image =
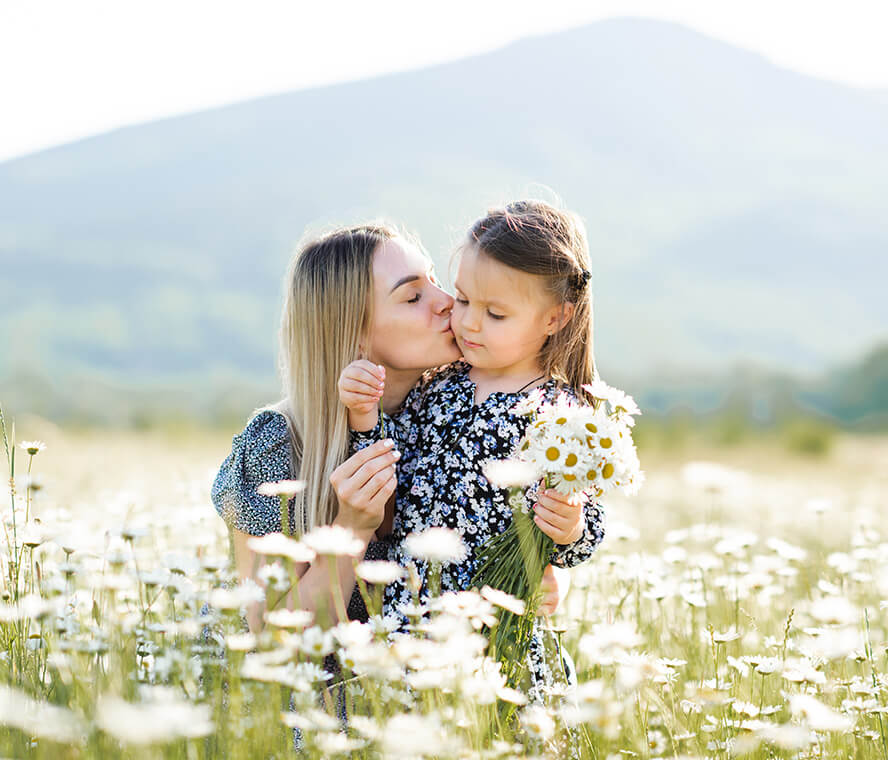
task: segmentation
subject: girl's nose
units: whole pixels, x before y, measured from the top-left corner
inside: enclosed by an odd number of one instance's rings
[[[477,332],[480,328],[480,315],[478,310],[470,307],[463,310],[462,318],[461,321],[463,328],[472,332]]]

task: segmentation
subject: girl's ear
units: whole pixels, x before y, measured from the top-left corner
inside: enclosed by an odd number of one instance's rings
[[[565,302],[554,307],[549,311],[546,329],[547,335],[553,335],[565,327],[573,316],[575,309],[575,304],[571,302]]]

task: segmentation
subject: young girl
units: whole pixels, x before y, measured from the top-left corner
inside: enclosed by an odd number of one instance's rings
[[[458,532],[467,548],[465,560],[441,568],[441,590],[466,590],[476,571],[478,548],[489,538],[505,530],[512,518],[506,490],[492,487],[481,470],[487,460],[508,458],[523,435],[528,419],[511,411],[533,389],[550,401],[563,392],[576,396],[576,389],[594,379],[589,254],[582,223],[573,215],[539,201],[519,201],[491,211],[473,225],[460,252],[451,329],[465,358],[430,375],[410,392],[401,411],[386,422],[386,434],[395,438],[401,453],[390,559],[407,565],[401,541],[409,534],[442,525]],[[528,502],[534,506],[536,525],[556,542],[551,564],[567,568],[588,559],[604,536],[603,513],[598,505],[580,495],[572,497],[535,487],[528,489]],[[368,361],[357,361],[347,367],[340,379],[340,397],[347,406],[357,448],[377,440],[381,433],[377,410],[385,373]],[[528,664],[531,675],[530,696],[538,699],[559,675],[543,655],[542,630],[538,625]],[[405,582],[395,582],[385,589],[385,613],[399,613],[401,606],[414,600]],[[427,596],[427,564],[418,560],[416,566],[422,583],[421,598]]]

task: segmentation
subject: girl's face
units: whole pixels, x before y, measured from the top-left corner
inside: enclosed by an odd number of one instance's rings
[[[452,362],[461,357],[450,328],[450,314],[454,299],[438,285],[431,260],[406,240],[397,238],[385,241],[377,247],[373,257],[373,314],[368,351],[368,359],[397,371],[420,371]]]
[[[461,254],[455,286],[456,299],[451,318],[451,325],[458,345],[468,363],[479,369],[490,370],[501,376],[518,376],[539,372],[538,356],[547,338],[564,323],[560,320],[563,310],[545,290],[543,278],[511,268],[480,252],[474,247]]]

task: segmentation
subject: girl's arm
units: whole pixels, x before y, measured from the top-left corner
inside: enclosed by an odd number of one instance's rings
[[[438,383],[445,379],[452,373],[459,370],[461,363],[457,362],[441,367],[427,370],[419,381],[409,392],[398,410],[390,415],[384,412],[376,417],[377,421],[373,429],[354,428],[351,424],[351,410],[349,419],[351,429],[350,442],[350,450],[354,452],[380,439],[383,433],[394,441],[397,448],[405,454],[409,454],[415,446],[418,428],[421,423],[423,407],[428,391]]]
[[[371,431],[376,427],[379,420],[379,405],[384,391],[385,369],[382,365],[377,365],[367,360],[356,360],[347,365],[340,375],[337,384],[340,400],[348,408],[348,424],[351,431],[366,432]]]

